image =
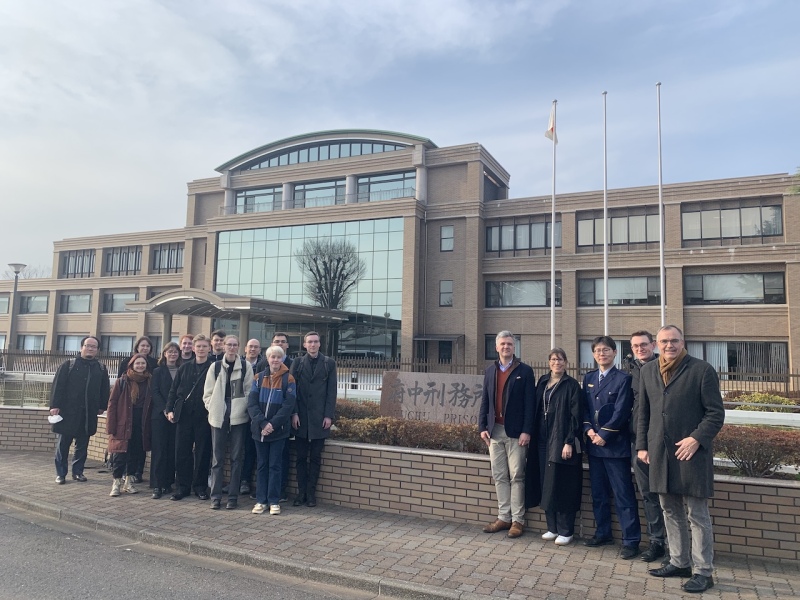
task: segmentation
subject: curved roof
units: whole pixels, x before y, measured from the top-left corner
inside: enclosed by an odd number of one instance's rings
[[[238,319],[241,313],[248,313],[252,321],[267,322],[293,320],[311,320],[334,323],[347,321],[351,315],[343,311],[312,306],[286,303],[192,288],[166,291],[147,300],[128,302],[125,307],[129,311],[218,318]]]
[[[404,133],[369,129],[349,129],[345,130],[331,130],[307,133],[282,139],[259,147],[242,154],[218,166],[215,170],[222,173],[253,159],[272,152],[298,145],[316,141],[333,140],[361,139],[376,140],[387,142],[403,143],[411,145],[421,144],[428,148],[437,148],[436,144],[427,138]]]

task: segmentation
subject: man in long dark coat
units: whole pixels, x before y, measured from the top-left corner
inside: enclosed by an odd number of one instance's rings
[[[659,358],[644,365],[640,372],[639,416],[636,443],[638,458],[650,465],[649,478],[650,490],[658,493],[664,515],[670,551],[670,563],[658,569],[650,570],[650,574],[657,577],[692,576],[683,586],[684,592],[699,593],[713,587],[713,529],[707,499],[713,496],[713,440],[724,423],[724,411],[717,374],[710,364],[687,354],[682,332],[677,326],[669,325],[658,330],[657,341],[660,352]]]
[[[96,433],[98,415],[104,412],[108,403],[110,385],[107,369],[95,357],[99,349],[99,341],[93,336],[87,336],[81,342],[80,356],[63,362],[55,374],[51,391],[50,416],[60,416],[61,420],[53,424],[52,429],[57,435],[55,454],[56,484],[65,484],[68,471],[68,457],[70,446],[75,443],[72,466],[72,477],[74,481],[85,482],[84,468],[87,457],[89,438]]]

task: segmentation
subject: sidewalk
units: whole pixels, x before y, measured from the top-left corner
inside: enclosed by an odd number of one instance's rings
[[[617,558],[619,545],[589,550],[580,543],[561,549],[540,539],[541,532],[529,530],[518,540],[510,540],[502,533],[486,535],[478,527],[320,504],[315,508],[284,506],[282,516],[251,515],[252,500],[241,497],[238,511],[210,511],[209,504],[190,496],[177,503],[168,499],[152,500],[143,483],[139,494],[110,499],[111,474],[98,472],[99,464],[88,462],[86,472],[89,482],[57,486],[51,454],[0,451],[0,502],[149,543],[267,569],[294,576],[392,596],[473,600],[492,598],[606,599],[681,597],[680,579],[658,579],[647,575],[647,565],[639,560],[624,561]],[[700,597],[729,599],[800,598],[800,564],[717,556],[716,586]]]

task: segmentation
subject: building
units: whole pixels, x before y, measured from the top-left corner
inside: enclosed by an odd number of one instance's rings
[[[556,340],[574,361],[592,363],[589,340],[603,331],[602,191],[558,195],[556,222],[551,224],[550,196],[508,199],[509,174],[479,143],[440,148],[427,138],[385,131],[351,130],[319,132],[280,140],[249,151],[216,168],[221,176],[189,182],[186,225],[175,229],[55,241],[52,279],[20,280],[16,300],[10,299],[13,281],[0,282],[0,344],[17,349],[75,350],[86,333],[97,333],[105,350],[129,351],[135,338],[146,333],[157,343],[185,332],[208,332],[215,327],[267,341],[276,329],[290,332],[292,351],[299,350],[301,332],[318,329],[328,350],[349,356],[409,357],[477,364],[494,357],[494,333],[509,328],[518,336],[518,353],[528,361],[544,361],[550,342],[550,254],[553,237],[556,249]],[[689,351],[725,370],[787,372],[800,366],[800,211],[790,191],[792,176],[782,174],[664,185],[667,322],[684,326]],[[624,342],[620,356],[628,352],[627,336],[638,328],[657,329],[660,319],[658,192],[656,186],[609,190],[609,334]],[[313,275],[310,268],[334,269],[323,261],[343,249],[352,255],[343,276]],[[11,303],[16,301],[14,339],[9,339]],[[346,290],[321,289],[338,277]],[[314,258],[305,270],[298,264],[301,256]],[[314,289],[321,298],[315,306],[309,294]]]

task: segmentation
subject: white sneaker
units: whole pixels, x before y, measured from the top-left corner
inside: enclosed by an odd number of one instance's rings
[[[553,532],[548,531],[541,535],[542,540],[550,541],[554,540],[559,537],[557,533],[553,533]]]
[[[134,481],[134,477],[128,474],[125,478],[124,483],[122,488],[122,492],[133,494],[138,493],[138,490],[133,486]]]
[[[122,478],[114,478],[111,491],[109,495],[112,497],[116,497],[120,496],[120,490],[122,482]]]
[[[571,543],[573,539],[573,536],[564,536],[558,535],[555,540],[555,544],[561,546],[565,546]]]
[[[270,515],[280,515],[281,512],[281,508],[279,504],[274,504],[276,505],[270,505]]]
[[[265,504],[257,503],[254,507],[251,512],[253,514],[262,514],[266,511],[267,507],[267,505]]]

